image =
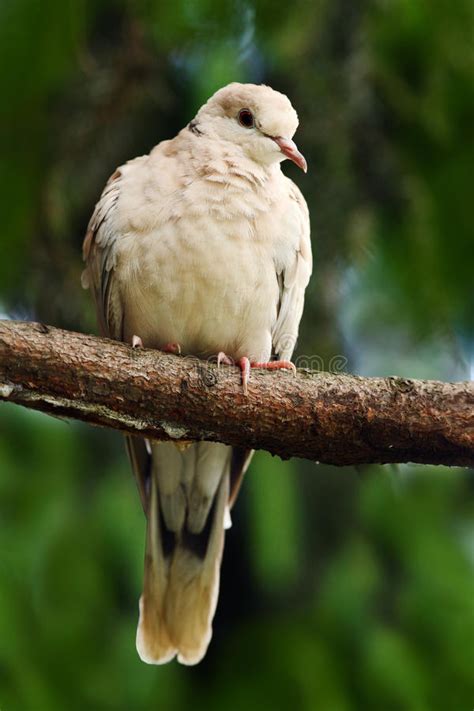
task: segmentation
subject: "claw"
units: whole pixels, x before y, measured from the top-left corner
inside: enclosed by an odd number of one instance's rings
[[[234,361],[230,358],[222,351],[220,351],[217,356],[217,367],[219,368],[222,362],[223,363],[227,365],[235,365]]]
[[[132,340],[132,348],[144,348],[142,340],[139,336],[135,335],[133,335]]]

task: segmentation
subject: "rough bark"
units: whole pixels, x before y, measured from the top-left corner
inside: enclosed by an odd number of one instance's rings
[[[474,465],[474,385],[469,382],[448,383],[397,378],[364,378],[350,375],[300,371],[296,376],[289,372],[252,371],[248,396],[243,394],[238,369],[227,366],[218,367],[194,358],[182,358],[151,350],[137,349],[109,340],[62,330],[36,323],[0,321],[0,399],[62,417],[77,419],[154,439],[207,440],[267,450],[284,458],[295,456],[337,465],[396,462],[412,462],[469,466]]]

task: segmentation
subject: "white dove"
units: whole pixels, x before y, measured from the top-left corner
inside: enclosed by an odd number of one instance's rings
[[[280,163],[287,157],[306,172],[306,161],[292,140],[299,121],[288,97],[264,85],[232,83],[216,92],[176,137],[158,144],[150,153],[120,166],[110,178],[93,213],[84,242],[85,271],[83,285],[93,290],[102,334],[115,339],[152,348],[202,356],[218,355],[218,361],[240,365],[245,391],[251,367],[289,367],[303,309],[304,293],[312,268],[308,209],[298,187],[280,171]],[[127,436],[127,449],[138,483],[147,522],[144,583],[137,634],[137,649],[142,661],[161,665],[176,656],[182,664],[200,662],[208,647],[217,600],[225,524],[252,452],[217,443],[198,442],[181,449],[172,443],[151,443],[139,437]]]

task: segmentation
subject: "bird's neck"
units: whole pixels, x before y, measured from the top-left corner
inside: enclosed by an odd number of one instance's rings
[[[276,163],[268,165],[258,163],[247,155],[240,145],[193,132],[187,128],[182,131],[179,137],[184,134],[183,146],[190,156],[189,169],[196,173],[200,178],[215,183],[232,184],[236,189],[240,185],[243,190],[248,190],[249,186],[258,187],[263,187],[274,179],[280,172],[280,165]]]

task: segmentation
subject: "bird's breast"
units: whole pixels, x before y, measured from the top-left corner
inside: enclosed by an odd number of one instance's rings
[[[276,317],[279,293],[272,251],[272,241],[265,233],[269,226],[259,229],[245,216],[233,220],[211,219],[210,215],[193,215],[163,225],[145,235],[128,234],[121,241],[117,268],[125,314],[124,335],[129,341],[134,334],[139,335],[146,346],[159,348],[168,343],[179,343],[183,353],[209,356],[222,350],[235,359],[245,355],[258,360],[268,359],[271,354],[271,330]]]

